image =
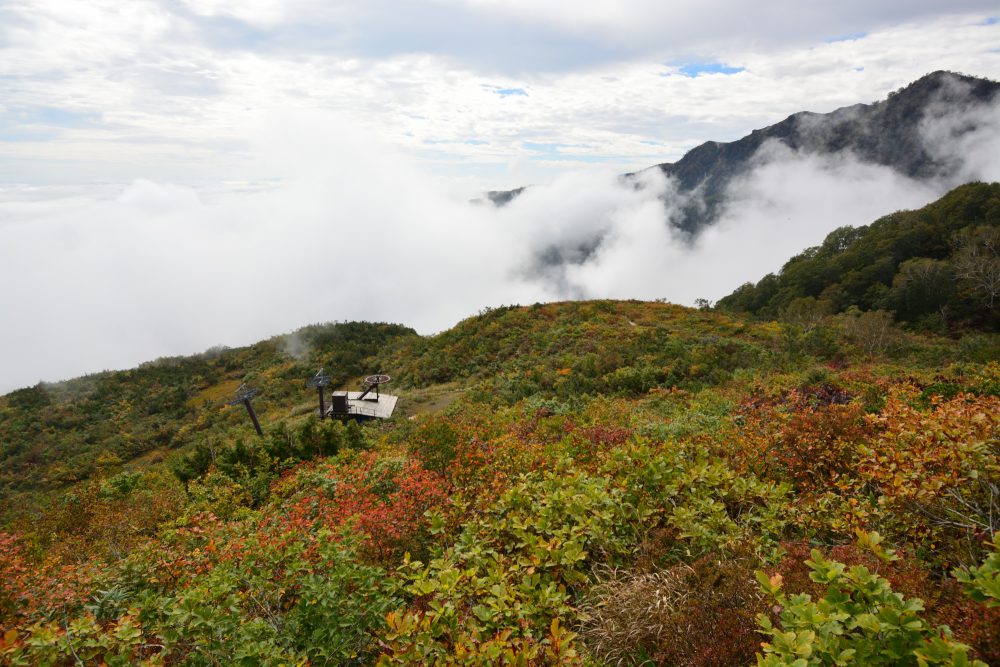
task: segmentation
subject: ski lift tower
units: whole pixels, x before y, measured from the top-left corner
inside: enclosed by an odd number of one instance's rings
[[[232,405],[243,404],[248,412],[258,435],[263,436],[263,432],[256,414],[251,402],[253,398],[259,391],[255,388],[250,388],[244,383],[239,386],[236,392],[236,397],[232,400],[227,402],[227,405]]]
[[[316,387],[318,391],[319,405],[319,417],[322,421],[326,416],[324,389],[331,384],[331,376],[324,373],[324,369],[320,368],[316,375],[309,379],[306,384],[309,387]]]

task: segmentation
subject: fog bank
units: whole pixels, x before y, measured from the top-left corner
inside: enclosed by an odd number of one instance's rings
[[[303,114],[275,116],[261,131],[253,155],[276,176],[267,184],[229,184],[201,190],[150,180],[72,189],[0,188],[0,391],[107,369],[124,368],[161,356],[195,353],[217,344],[242,345],[311,323],[338,320],[380,320],[408,324],[424,334],[439,331],[488,306],[572,298],[640,298],[691,304],[697,298],[719,299],[747,280],[757,280],[838,226],[866,224],[893,210],[923,206],[961,181],[1000,179],[1000,113],[978,109],[979,131],[958,133],[970,120],[958,114],[931,119],[923,133],[937,156],[956,162],[948,177],[918,182],[847,156],[833,158],[795,153],[772,144],[759,154],[755,170],[730,186],[730,203],[720,221],[693,240],[667,225],[674,186],[652,169],[639,189],[610,173],[575,173],[533,188],[502,209],[456,197],[398,153],[333,115]]]

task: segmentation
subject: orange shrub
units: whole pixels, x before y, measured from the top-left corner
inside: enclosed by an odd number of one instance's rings
[[[38,562],[30,557],[19,535],[0,531],[0,626],[12,627],[39,613],[50,613],[55,610],[78,607],[84,602],[91,586],[92,576],[89,565],[65,565],[50,556]]]
[[[863,406],[847,401],[847,394],[831,386],[792,391],[780,402],[762,400],[745,403],[736,418],[738,427],[735,458],[746,468],[773,479],[791,481],[798,491],[807,495],[842,485],[844,478],[850,477],[857,463],[857,447],[874,436],[877,426],[865,419]]]
[[[961,394],[949,400],[936,400],[928,413],[916,409],[916,390],[900,389],[891,393],[882,412],[869,420],[878,427],[878,436],[860,450],[857,478],[853,494],[876,498],[885,528],[901,539],[920,545],[942,566],[979,561],[986,538],[1000,528],[1000,400],[993,396],[979,397]]]

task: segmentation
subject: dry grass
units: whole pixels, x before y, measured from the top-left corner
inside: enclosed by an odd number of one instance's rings
[[[583,609],[587,619],[581,630],[581,636],[592,655],[603,663],[611,665],[689,665],[703,667],[751,663],[759,644],[754,615],[763,608],[762,597],[756,585],[749,577],[748,563],[720,561],[712,558],[704,558],[690,565],[680,565],[663,570],[641,573],[611,570],[599,574],[599,583],[593,587],[589,603]]]
[[[589,649],[606,664],[625,665],[648,663],[637,651],[640,647],[661,645],[673,641],[692,594],[688,581],[694,571],[688,565],[651,573],[635,574],[614,570],[602,574],[602,581],[591,589],[593,603],[584,609],[587,619],[582,634]]]

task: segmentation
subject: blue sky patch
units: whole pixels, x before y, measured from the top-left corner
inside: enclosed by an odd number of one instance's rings
[[[544,157],[544,161],[553,162],[578,163],[596,164],[607,163],[616,164],[622,162],[622,157],[614,155],[578,154],[567,154],[555,153]]]
[[[869,33],[864,31],[859,32],[849,33],[829,38],[825,40],[827,43],[831,43],[860,40],[867,37]]]
[[[10,127],[0,122],[0,142],[10,143],[21,142],[43,142],[55,140],[57,137],[57,133],[50,130],[33,129],[29,130]]]
[[[502,89],[498,89],[494,91],[502,97],[515,96],[528,96],[528,93],[522,88],[506,88]]]
[[[42,107],[23,110],[18,119],[24,123],[45,125],[72,128],[91,126],[99,119],[99,114],[91,112],[78,112],[52,107]]]
[[[587,144],[573,144],[524,141],[521,145],[524,149],[538,153],[546,160],[589,163],[612,162],[620,160],[620,156],[602,155],[587,153],[582,154],[571,152],[562,152],[566,149],[590,149]]]
[[[687,63],[679,66],[679,72],[686,77],[693,78],[703,74],[719,74],[730,75],[745,71],[744,67],[733,67],[717,62],[701,62],[699,63]]]
[[[516,96],[528,96],[528,92],[524,88],[518,87],[503,87],[495,85],[483,84],[480,87],[493,92],[503,97]]]

